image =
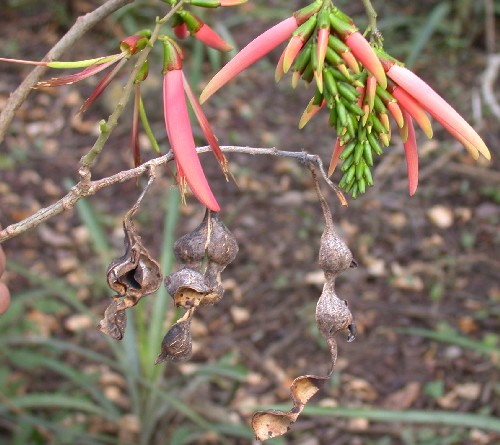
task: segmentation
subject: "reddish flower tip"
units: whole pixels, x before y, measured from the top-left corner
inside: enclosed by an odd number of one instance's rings
[[[300,36],[293,36],[290,40],[286,47],[284,51],[283,68],[283,72],[286,73],[288,72],[292,64],[304,45],[304,43]]]
[[[257,37],[246,46],[213,77],[202,92],[200,96],[200,103],[204,102],[230,80],[289,38],[293,32],[298,26],[295,17],[290,17],[274,26]]]
[[[387,80],[383,66],[370,44],[363,36],[363,35],[356,31],[350,34],[345,40],[346,45],[350,47],[354,55],[363,65],[376,79],[379,84],[383,89],[387,89]]]

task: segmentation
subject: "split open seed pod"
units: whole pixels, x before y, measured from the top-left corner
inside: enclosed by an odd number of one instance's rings
[[[125,297],[122,303],[126,307],[134,306],[140,298],[156,291],[161,284],[162,278],[161,270],[159,265],[151,256],[147,250],[142,244],[140,236],[137,234],[135,226],[132,221],[124,220],[125,246],[125,254],[121,257],[112,261],[107,270],[107,277],[108,285],[121,296]]]
[[[207,209],[203,220],[198,227],[191,232],[184,235],[174,242],[174,253],[177,260],[187,267],[194,269],[199,269],[206,253],[206,247],[209,224],[210,210]]]
[[[204,275],[197,271],[187,268],[183,268],[169,275],[165,279],[165,284],[167,291],[172,297],[176,306],[181,307],[188,308],[211,305],[215,304],[221,300],[223,291],[221,286],[212,287],[207,284]]]

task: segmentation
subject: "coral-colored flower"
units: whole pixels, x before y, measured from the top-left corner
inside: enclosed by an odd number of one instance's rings
[[[189,117],[185,96],[183,82],[183,74],[181,69],[166,70],[163,83],[164,113],[165,123],[174,155],[175,160],[181,172],[181,177],[184,177],[192,192],[201,203],[211,210],[219,212],[220,208],[211,190],[204,173],[197,153]]]
[[[246,46],[217,73],[209,82],[200,95],[200,103],[204,102],[229,81],[289,38],[290,38],[293,32],[299,26],[295,17],[290,17],[274,26],[257,37]]]
[[[451,134],[462,143],[475,159],[481,154],[487,159],[491,159],[491,155],[486,145],[482,139],[477,133],[456,110],[425,82],[419,77],[406,68],[395,64],[386,63],[387,76],[392,80],[407,93],[441,124]]]

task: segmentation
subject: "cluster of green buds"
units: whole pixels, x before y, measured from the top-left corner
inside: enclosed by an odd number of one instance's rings
[[[292,86],[296,88],[301,78],[308,84],[315,80],[316,90],[299,122],[299,128],[303,128],[313,116],[326,106],[329,111],[329,125],[334,128],[338,136],[329,170],[330,176],[341,158],[343,175],[338,185],[355,198],[366,191],[367,186],[374,185],[371,170],[374,163],[374,155],[382,154],[384,146],[390,145],[391,129],[388,113],[392,112],[400,129],[404,126],[404,119],[396,101],[387,90],[387,81],[382,64],[368,42],[359,32],[349,17],[329,2],[316,1],[301,11],[314,12],[307,20],[294,31],[288,44],[282,54],[276,70],[276,80],[280,80],[284,73],[292,71]]]
[[[315,92],[299,122],[300,129],[325,106],[329,111],[329,125],[336,130],[337,136],[329,167],[329,175],[333,174],[338,162],[342,161],[342,176],[338,185],[355,198],[366,191],[367,187],[373,185],[372,168],[376,157],[390,144],[392,135],[390,115],[394,120],[403,142],[407,165],[409,194],[414,195],[418,184],[418,153],[413,121],[417,122],[427,136],[432,138],[432,127],[427,113],[433,117],[466,148],[476,160],[481,153],[486,159],[490,159],[490,153],[484,142],[471,126],[437,93],[425,82],[396,60],[385,53],[378,34],[369,42],[358,30],[351,18],[334,5],[331,0],[316,0],[280,22],[254,39],[245,47],[211,79],[200,96],[201,104],[230,80],[282,43],[289,40],[277,64],[275,77],[278,82],[286,72],[292,71],[292,87],[296,88],[301,79],[308,85],[315,81]]]

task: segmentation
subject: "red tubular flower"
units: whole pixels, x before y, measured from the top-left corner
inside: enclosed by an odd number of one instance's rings
[[[491,155],[486,145],[482,139],[477,133],[465,120],[460,114],[423,80],[409,70],[396,64],[394,64],[387,69],[387,75],[410,95],[446,129],[451,134],[464,145],[474,158],[477,158],[480,152],[486,159],[491,160]]]
[[[360,61],[367,70],[369,72],[375,77],[377,81],[382,88],[386,89],[387,85],[387,81],[383,66],[370,44],[358,31],[356,31],[348,35],[344,40],[345,44],[350,48],[356,59]]]
[[[216,211],[220,211],[220,207],[215,198],[211,190],[204,173],[197,153],[188,113],[183,84],[183,77],[182,70],[178,69],[166,70],[163,83],[164,111],[165,123],[174,154],[175,160],[192,192],[201,203],[211,210]]]
[[[229,81],[289,38],[298,25],[297,21],[294,17],[290,17],[274,26],[257,37],[248,44],[211,79],[200,95],[200,103],[204,102],[212,95]]]
[[[304,41],[302,37],[298,35],[294,35],[290,40],[283,52],[283,72],[286,73],[288,72],[292,64],[304,45]]]
[[[418,155],[416,137],[412,119],[409,113],[403,110],[404,119],[408,127],[408,135],[406,140],[404,143],[404,148],[407,166],[408,186],[409,195],[412,196],[415,194],[418,184]]]

